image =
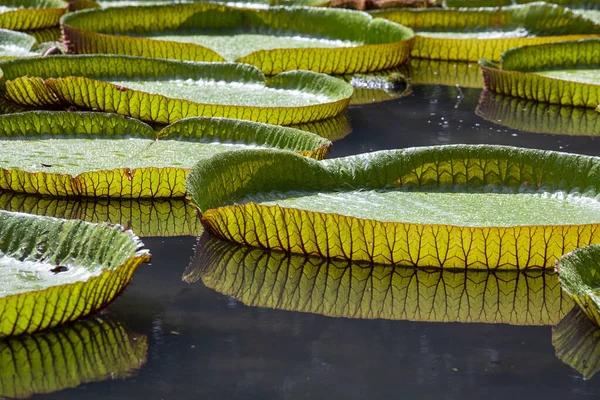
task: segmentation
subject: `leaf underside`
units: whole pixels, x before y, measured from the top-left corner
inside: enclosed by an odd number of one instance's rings
[[[3,256],[2,273],[6,282],[0,300],[0,337],[31,333],[60,325],[88,315],[104,307],[122,292],[141,263],[148,262],[150,258],[148,252],[138,250],[141,243],[131,232],[124,232],[119,226],[98,225],[76,220],[63,220],[6,212],[0,213],[0,252]],[[35,279],[24,280],[19,273],[25,264],[40,263],[55,266],[59,271],[38,271]],[[70,270],[87,278],[82,280],[70,279],[74,283],[55,284],[62,278],[61,274],[71,274]],[[7,261],[13,265],[14,270],[7,269]],[[59,267],[67,268],[65,273]]]
[[[518,271],[504,271],[493,274],[486,271],[455,272],[444,270],[427,270],[379,265],[367,265],[280,253],[245,247],[205,236],[200,237],[193,259],[184,274],[184,281],[190,283],[200,279],[207,286],[236,299],[247,305],[315,313],[334,317],[403,320],[438,322],[501,323],[520,325],[555,325],[574,305],[568,296],[562,294],[557,275],[551,272],[537,271],[526,273]]]
[[[477,63],[473,63],[458,61],[446,61],[415,58],[410,59],[410,69],[409,76],[411,85],[436,85],[471,88],[481,88],[484,86],[480,68]]]
[[[188,191],[203,214],[203,224],[213,235],[246,245],[330,258],[424,267],[495,269],[551,268],[562,255],[576,248],[600,242],[600,225],[596,196],[600,164],[597,158],[560,153],[495,146],[458,145],[387,151],[318,162],[275,151],[258,152],[249,150],[215,156],[196,165],[188,178]],[[403,217],[403,208],[390,206],[388,214],[383,196],[390,195],[395,203],[401,200],[416,212]],[[454,222],[454,208],[464,206],[470,223]],[[564,212],[541,214],[540,209],[566,206]],[[512,204],[510,214],[499,205],[489,208],[488,199],[493,204]],[[418,204],[430,196],[433,200],[419,211]],[[413,205],[405,202],[413,197],[418,198]],[[498,221],[496,217],[508,217]]]
[[[596,108],[600,103],[600,86],[595,81],[589,82],[582,80],[577,81],[577,72],[584,74],[595,71],[600,63],[600,40],[595,39],[558,43],[550,45],[531,46],[509,50],[503,54],[500,67],[485,60],[480,61],[486,87],[493,92],[540,102],[570,106]],[[569,70],[573,72],[571,79],[562,79],[537,73],[557,72],[559,70]]]
[[[326,154],[331,142],[316,135],[296,129],[236,120],[214,119],[185,119],[169,126],[157,134],[147,124],[113,114],[92,113],[45,112],[39,111],[0,116],[0,137],[7,138],[0,141],[4,156],[0,163],[0,189],[13,192],[66,197],[157,198],[185,197],[185,179],[191,168],[198,160],[218,152],[251,147],[279,148],[322,159]]]
[[[84,383],[101,381],[111,379],[123,379],[132,375],[146,362],[148,342],[146,336],[133,333],[126,329],[120,322],[98,319],[88,319],[67,326],[29,336],[4,339],[0,344],[0,396],[10,398],[27,398],[36,394],[44,394],[78,386]]]
[[[409,9],[377,10],[370,13],[375,17],[381,17],[413,28],[416,33],[415,41],[411,52],[412,57],[433,59],[477,62],[481,58],[498,61],[505,50],[521,46],[581,39],[600,35],[600,26],[592,21],[559,6],[542,3],[537,3],[497,8],[445,9]],[[481,33],[476,38],[472,35],[477,32]],[[464,36],[471,33],[471,37]]]
[[[367,14],[332,9],[301,7],[246,8],[221,4],[199,2],[199,3],[158,6],[98,9],[65,16],[63,26],[69,49],[75,53],[106,53],[197,61],[234,61],[256,65],[266,74],[273,75],[285,71],[303,69],[332,74],[374,71],[394,67],[407,61],[413,37],[411,29],[383,20],[374,20]]]
[[[88,56],[60,56],[11,60],[0,63],[5,81],[0,88],[0,96],[20,105],[41,108],[64,106],[75,106],[81,109],[105,111],[133,117],[148,122],[163,124],[172,123],[182,118],[200,116],[234,118],[283,125],[300,124],[334,117],[346,108],[352,93],[351,85],[332,77],[305,71],[292,71],[267,78],[253,66],[229,63],[196,63],[122,56],[92,55]],[[222,103],[204,100],[197,102],[193,90],[196,86],[201,91],[210,91],[215,97],[226,91],[230,96]],[[260,96],[250,96],[252,103],[245,103],[247,97],[241,95],[260,90],[267,99],[262,103]],[[137,89],[119,84],[126,82]],[[177,85],[182,85],[181,92],[177,90]]]

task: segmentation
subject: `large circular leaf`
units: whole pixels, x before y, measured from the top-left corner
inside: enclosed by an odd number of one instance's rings
[[[456,145],[378,152],[319,162],[279,151],[244,151],[220,154],[199,162],[190,175],[187,183],[189,192],[203,214],[203,224],[211,233],[235,242],[253,246],[331,258],[425,267],[501,269],[551,268],[562,255],[576,248],[600,242],[600,204],[596,196],[600,189],[600,158],[499,146],[478,146]]]
[[[3,0],[0,6],[0,28],[15,30],[32,30],[52,27],[58,25],[61,17],[67,10],[67,3],[60,0]]]
[[[329,118],[337,115],[346,108],[352,93],[351,85],[333,77],[306,71],[295,71],[283,73],[267,79],[258,69],[249,65],[229,63],[196,63],[135,57],[97,55],[93,56],[59,56],[11,60],[0,63],[5,78],[0,93],[4,98],[26,106],[45,107],[63,104],[121,114],[134,117],[145,121],[166,124],[183,118],[196,116],[227,117],[283,125],[297,124]]]
[[[303,7],[271,7],[231,5],[214,3],[195,2],[193,3],[158,6],[110,8],[80,11],[66,16],[62,21],[68,48],[75,53],[105,53],[199,61],[234,61],[256,65],[267,75],[300,69],[339,74],[372,71],[395,67],[408,59],[413,36],[412,29],[381,19],[373,20],[368,14],[344,10]]]

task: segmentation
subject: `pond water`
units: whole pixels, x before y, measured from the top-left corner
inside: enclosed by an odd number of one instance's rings
[[[129,330],[148,337],[147,361],[133,377],[86,384],[47,395],[33,396],[38,399],[262,399],[462,399],[590,399],[600,397],[600,375],[585,381],[578,372],[556,358],[551,326],[514,326],[505,324],[421,322],[336,318],[315,314],[247,306],[235,299],[205,286],[200,279],[190,285],[181,279],[194,253],[196,237],[144,238],[153,255],[152,265],[140,267],[131,285],[120,298],[104,312],[106,318],[124,323]],[[353,132],[333,145],[330,158],[377,150],[428,145],[464,143],[487,143],[566,151],[600,156],[600,141],[593,137],[523,133],[489,122],[475,114],[480,90],[437,86],[415,86],[411,96],[389,102],[351,107],[349,111]]]

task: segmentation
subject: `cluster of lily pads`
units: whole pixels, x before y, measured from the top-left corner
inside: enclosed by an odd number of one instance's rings
[[[593,323],[600,326],[600,167],[600,158],[499,146],[439,146],[379,152],[323,161],[332,142],[351,131],[343,111],[350,105],[404,97],[412,85],[433,84],[485,87],[477,112],[485,118],[518,124],[526,117],[502,118],[519,110],[533,110],[534,118],[561,115],[565,107],[593,122],[599,106],[600,19],[595,11],[582,9],[592,3],[473,0],[447,0],[444,5],[412,0],[333,2],[318,0],[243,3],[92,0],[1,0],[0,5],[0,110],[0,191],[0,242],[0,337],[33,333],[86,316],[105,306],[123,291],[137,268],[151,257],[136,236],[201,235],[203,228],[212,235],[244,246],[202,241],[205,254],[183,274],[187,282],[202,278],[208,286],[259,305],[362,318],[421,319],[411,304],[388,304],[387,290],[408,290],[398,279],[441,279],[422,269],[396,278],[394,266],[441,269],[435,273],[481,276],[482,271],[513,274],[559,268],[561,284],[553,286],[554,297],[562,299],[556,311],[521,312],[511,301],[487,316],[485,310],[460,308],[459,315],[438,315],[433,319],[555,325],[576,302]],[[299,303],[295,293],[281,292],[263,284],[259,294],[221,277],[230,268],[269,269],[284,262],[290,268],[315,270],[297,278],[345,270],[350,283],[334,288],[336,302]],[[349,287],[367,283],[364,264],[383,290],[369,299],[354,299]],[[597,124],[566,128],[550,120],[547,130],[598,134]],[[144,360],[145,342],[137,341],[135,359],[114,361],[128,371]],[[249,264],[220,261],[210,253],[217,248],[230,259],[254,260]],[[576,334],[567,323],[566,333],[556,335],[561,344]],[[560,285],[573,297],[561,295]],[[90,332],[105,328],[84,326]],[[262,259],[263,250],[274,250]]]

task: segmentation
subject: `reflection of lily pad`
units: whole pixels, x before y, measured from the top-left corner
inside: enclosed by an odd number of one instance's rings
[[[254,147],[287,149],[308,156],[323,158],[331,142],[316,135],[296,129],[237,120],[192,118],[182,120],[165,128],[158,133],[142,122],[113,114],[54,112],[30,112],[0,116],[0,137],[8,138],[0,141],[3,156],[0,162],[0,189],[14,192],[58,196],[120,197],[125,198],[164,198],[185,196],[185,178],[191,168],[199,159],[208,157],[219,152]]]
[[[60,17],[64,14],[67,8],[67,2],[59,0],[3,0],[0,6],[0,28],[15,30],[30,30],[46,28],[55,26],[59,24]]]
[[[314,313],[337,317],[427,321],[434,322],[477,322],[528,325],[543,325],[556,324],[574,305],[568,296],[563,296],[556,274],[539,270],[526,273],[518,271],[465,271],[427,270],[377,265],[366,265],[279,253],[244,247],[205,236],[200,237],[194,258],[184,273],[184,280],[191,283],[201,278],[205,285],[234,298],[248,305]]]
[[[600,63],[600,39],[589,39],[591,40],[556,43],[551,45],[530,46],[508,50],[503,54],[500,65],[496,65],[486,60],[479,61],[482,67],[485,84],[491,91],[501,94],[554,104],[595,108],[600,104],[600,85],[598,81],[600,74],[598,67]]]
[[[559,359],[573,368],[583,375],[584,379],[591,379],[596,372],[600,369],[600,328],[594,325],[579,308],[574,308],[559,323],[554,329],[552,335],[552,342],[556,350],[556,354]]]
[[[406,65],[382,71],[378,71],[365,74],[361,73],[344,75],[340,77],[354,86],[354,92],[350,102],[351,105],[355,105],[368,104],[392,100],[404,97],[411,93],[411,89],[409,84],[408,69]]]
[[[346,10],[304,7],[262,7],[200,2],[159,6],[114,8],[87,10],[67,15],[62,20],[65,35],[70,51],[77,53],[105,53],[199,61],[235,61],[255,65],[267,74],[271,75],[290,70],[303,69],[327,73],[342,73],[365,72],[395,67],[408,59],[414,33],[409,28],[381,19],[375,20],[365,13]]]
[[[0,193],[0,209],[15,212],[69,219],[80,219],[88,222],[99,223],[105,222],[121,225],[134,231],[137,236],[144,237],[197,236],[201,234],[203,230],[197,213],[197,209],[189,200],[179,199],[163,199],[141,200],[78,198],[60,198],[12,193]]]
[[[267,78],[253,66],[229,63],[199,63],[120,56],[92,55],[87,56],[60,56],[11,60],[0,63],[0,68],[4,73],[4,81],[0,93],[5,98],[22,105],[41,107],[63,104],[121,114],[151,122],[167,124],[183,118],[195,116],[228,117],[284,125],[295,124],[330,118],[340,113],[347,105],[352,93],[352,86],[334,77],[306,71],[294,71]]]
[[[352,132],[352,130],[348,116],[345,113],[329,119],[294,125],[291,127],[313,133],[333,142],[334,141],[342,139]]]
[[[477,115],[493,123],[513,129],[529,132],[579,136],[584,135],[600,136],[600,113],[590,108],[563,106],[553,104],[543,103],[493,93],[486,90],[481,93],[476,112]]]
[[[567,251],[593,243],[600,243],[600,205],[596,198],[600,158],[501,146],[456,145],[377,152],[319,162],[286,152],[245,150],[220,154],[198,163],[190,173],[187,183],[188,191],[203,214],[203,224],[212,234],[246,245],[297,253],[385,264],[464,268],[548,268]]]
[[[142,243],[130,232],[124,232],[120,227],[103,224],[98,225],[75,220],[63,220],[2,211],[0,215],[0,277],[3,283],[0,289],[0,337],[36,332],[75,320],[103,308],[124,290],[139,265],[151,259],[146,250],[138,250]]]
[[[17,398],[26,398],[36,394],[43,394],[76,387],[84,383],[101,381],[111,379],[122,379],[132,376],[146,361],[148,344],[145,336],[130,332],[121,323],[102,319],[90,319],[30,336],[3,339],[0,344],[0,397]]]
[[[483,81],[481,71],[477,63],[472,63],[456,61],[445,61],[415,58],[411,58],[410,63],[409,76],[411,85],[431,85],[458,86],[466,88],[483,88]]]
[[[596,245],[577,249],[564,256],[557,264],[557,268],[561,285],[566,292],[571,295],[574,300],[593,323],[600,327],[600,246]]]
[[[535,3],[500,8],[420,9],[408,9],[378,10],[371,12],[373,16],[386,18],[415,29],[416,35],[411,55],[415,57],[446,60],[477,61],[481,58],[487,58],[495,61],[499,60],[503,51],[512,48],[527,45],[573,40],[600,35],[600,26],[592,21],[561,7],[544,3]]]

